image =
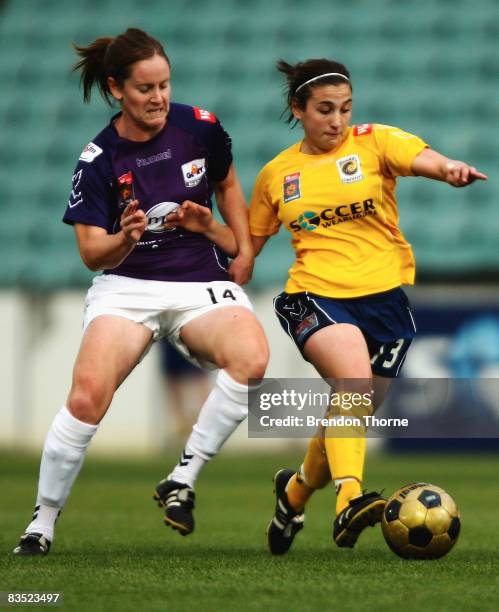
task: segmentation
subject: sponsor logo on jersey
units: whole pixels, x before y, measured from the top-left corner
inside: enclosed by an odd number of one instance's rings
[[[320,226],[321,220],[319,215],[313,211],[306,211],[299,215],[298,219],[290,224],[294,231],[298,231],[300,228],[304,229],[308,231],[314,231]]]
[[[99,156],[103,152],[102,148],[101,148],[91,141],[83,150],[78,160],[89,163],[93,162],[95,158]]]
[[[201,181],[206,171],[206,162],[204,158],[200,159],[196,159],[186,163],[181,166],[183,176],[186,187],[194,187],[198,185]]]
[[[160,161],[164,160],[168,160],[172,158],[171,148],[166,150],[166,151],[150,156],[146,158],[136,158],[136,163],[138,167],[147,166]]]
[[[357,154],[354,154],[340,158],[336,162],[336,164],[339,172],[340,178],[343,183],[351,183],[360,181],[364,178],[360,162],[360,158]]]
[[[73,208],[82,202],[83,202],[83,198],[81,190],[79,190],[79,187],[83,173],[83,169],[80,170],[72,176],[72,189],[68,203],[69,207]]]
[[[128,171],[128,172],[122,175],[117,179],[118,187],[120,195],[120,206],[126,206],[135,199],[134,189],[133,184],[133,176],[132,171]]]
[[[283,188],[283,200],[285,204],[289,202],[301,198],[300,181],[300,171],[295,173],[291,174],[284,177]]]
[[[312,211],[306,211],[299,215],[297,219],[290,222],[290,229],[295,232],[301,231],[301,229],[312,232],[320,228],[326,228],[346,222],[377,214],[373,199],[369,198],[359,202],[355,202],[348,204],[343,204],[333,208],[328,208],[319,213]]]
[[[216,123],[216,119],[217,120],[215,115],[209,111],[196,107],[194,107],[194,113],[197,120],[199,120],[208,122],[212,123]]]
[[[179,204],[175,202],[162,202],[155,205],[146,212],[147,222],[147,231],[155,233],[161,233],[169,231],[174,231],[178,228],[165,228],[163,224],[167,223],[166,217],[173,212],[179,207]]]
[[[353,134],[354,136],[358,136],[367,135],[371,133],[373,129],[373,125],[371,124],[358,124],[360,125],[355,125],[353,128]]]

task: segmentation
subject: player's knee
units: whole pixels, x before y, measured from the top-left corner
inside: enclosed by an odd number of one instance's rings
[[[269,358],[269,352],[266,340],[263,335],[256,334],[254,337],[248,338],[247,336],[237,342],[227,344],[222,349],[216,360],[220,368],[225,369],[238,383],[247,384],[249,379],[261,379],[265,374]]]
[[[98,424],[102,417],[105,410],[105,392],[89,377],[81,377],[74,383],[68,399],[67,406],[70,413],[77,419],[85,423],[92,424]]]
[[[257,379],[263,378],[269,361],[269,348],[266,339],[262,334],[262,337],[258,337],[251,343],[249,343],[244,352],[246,359],[246,364],[248,368],[248,378]]]
[[[83,393],[76,393],[68,398],[68,410],[75,418],[85,423],[92,424],[97,424],[100,420],[100,411],[96,410],[89,396]]]
[[[234,377],[242,382],[252,379],[261,379],[265,374],[268,361],[268,353],[266,349],[256,351],[258,350],[241,351],[240,355],[235,355],[228,369],[234,372]]]
[[[248,379],[260,379],[264,377],[268,363],[269,356],[266,348],[265,351],[254,354],[248,365]]]

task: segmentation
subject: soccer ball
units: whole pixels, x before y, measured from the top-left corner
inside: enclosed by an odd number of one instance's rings
[[[389,547],[399,556],[408,559],[435,559],[441,557],[450,551],[456,542],[460,531],[460,515],[456,504],[450,495],[440,487],[427,483],[416,483],[406,485],[395,492],[387,501],[382,520],[382,532]]]

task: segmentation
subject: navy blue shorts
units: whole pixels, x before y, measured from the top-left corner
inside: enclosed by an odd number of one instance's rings
[[[305,343],[316,331],[336,323],[347,323],[357,326],[362,332],[368,347],[373,374],[390,378],[397,376],[416,331],[415,325],[407,296],[400,287],[385,292],[358,298],[341,299],[322,297],[306,292],[290,294],[283,292],[274,299],[274,308],[284,330],[294,341],[302,353]]]

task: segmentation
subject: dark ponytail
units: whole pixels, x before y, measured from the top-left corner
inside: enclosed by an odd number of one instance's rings
[[[73,44],[75,51],[82,59],[74,65],[73,71],[81,71],[80,82],[83,89],[84,101],[88,103],[91,98],[92,89],[96,84],[101,94],[108,104],[112,105],[113,99],[107,80],[112,76],[120,87],[130,75],[132,63],[158,55],[164,57],[170,66],[170,62],[160,42],[143,31],[135,28],[129,28],[126,32],[115,37],[100,37],[86,47]]]
[[[323,59],[312,59],[292,65],[281,59],[276,62],[277,70],[286,76],[286,84],[285,88],[287,101],[287,105],[283,113],[290,111],[286,121],[290,123],[294,120],[294,116],[292,112],[292,104],[296,103],[300,109],[305,110],[307,102],[311,95],[313,88],[325,84],[331,84],[335,85],[347,83],[352,87],[350,80],[350,74],[346,67],[342,64],[333,60]],[[307,84],[308,80],[320,77],[317,81]]]
[[[87,104],[91,98],[91,91],[94,85],[97,85],[103,97],[110,103],[106,72],[104,66],[104,60],[108,49],[115,39],[111,37],[103,37],[97,39],[86,47],[81,47],[73,44],[75,51],[82,59],[74,65],[73,71],[81,70],[80,83],[83,89],[83,98]]]

